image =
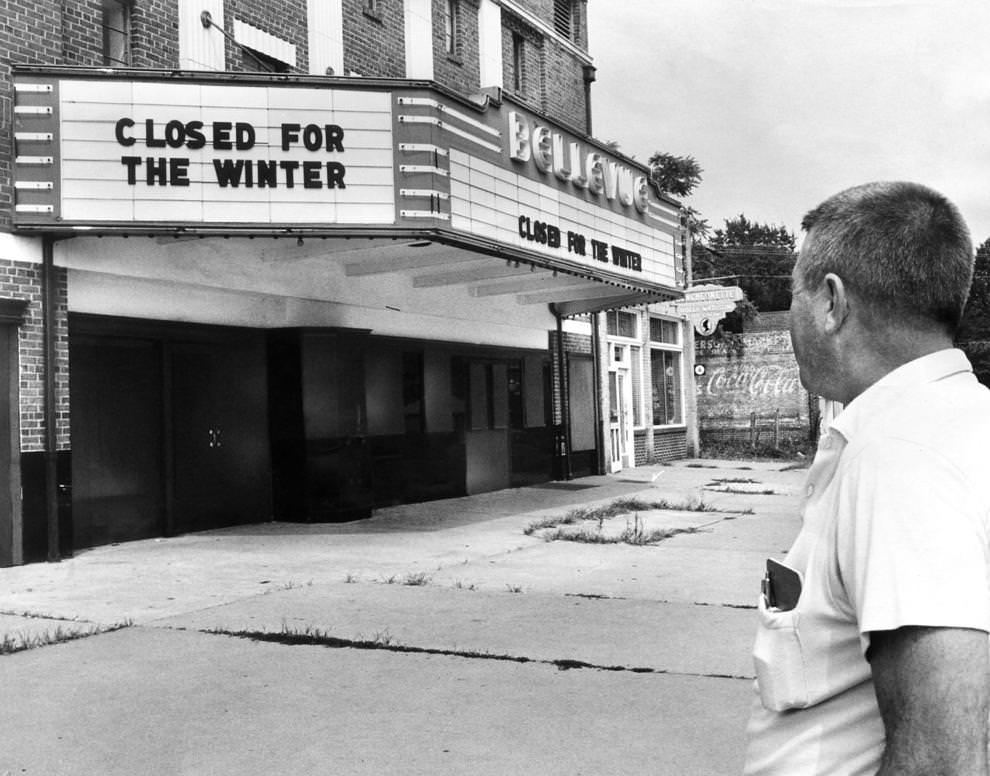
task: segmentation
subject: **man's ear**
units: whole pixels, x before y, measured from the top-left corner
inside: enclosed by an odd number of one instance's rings
[[[825,331],[832,333],[838,332],[846,322],[850,313],[850,299],[842,278],[834,273],[829,273],[824,277],[823,286],[827,308],[825,312]]]

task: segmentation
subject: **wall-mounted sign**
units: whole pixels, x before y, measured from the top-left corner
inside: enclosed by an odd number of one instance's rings
[[[169,223],[190,224],[392,224],[395,220],[391,95],[383,92],[314,88],[104,79],[65,78],[16,82],[15,168],[18,188],[16,223],[89,224]],[[47,140],[31,130],[39,122],[50,125]]]
[[[718,324],[725,315],[735,309],[736,302],[744,298],[744,291],[739,286],[725,286],[706,284],[686,289],[684,299],[657,305],[656,310],[664,314],[688,318],[693,323],[697,332],[705,337],[715,333]]]

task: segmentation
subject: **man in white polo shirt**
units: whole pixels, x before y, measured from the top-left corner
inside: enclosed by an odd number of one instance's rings
[[[976,381],[966,357],[952,346],[972,278],[973,252],[967,229],[955,207],[937,192],[911,183],[872,183],[840,192],[810,212],[801,224],[807,232],[794,272],[791,333],[803,385],[812,393],[845,405],[822,437],[806,483],[801,532],[780,567],[769,562],[754,653],[757,677],[745,771],[746,776],[987,775],[990,683],[990,392]]]

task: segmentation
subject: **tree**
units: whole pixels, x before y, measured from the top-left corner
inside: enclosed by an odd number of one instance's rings
[[[648,163],[651,169],[650,179],[661,194],[669,194],[676,197],[688,197],[702,180],[702,168],[692,156],[679,156],[657,151],[650,157]]]
[[[649,158],[650,172],[650,180],[660,194],[667,194],[677,197],[688,197],[702,180],[702,168],[692,156],[679,156],[657,151]],[[692,207],[684,206],[685,220],[691,240],[695,241],[709,238],[710,227],[706,219],[702,218],[700,213]]]
[[[791,274],[796,258],[794,251],[796,240],[794,234],[782,226],[764,224],[749,220],[741,213],[737,218],[725,220],[725,228],[716,229],[706,245],[694,245],[692,253],[693,277],[695,282],[714,277],[727,284],[737,284],[744,290],[747,298],[757,310],[764,312],[789,309],[790,299]]]
[[[976,249],[973,281],[960,328],[957,334],[957,341],[961,342],[990,340],[990,237]]]
[[[725,229],[716,229],[708,245],[715,249],[746,247],[775,248],[782,248],[793,252],[796,244],[796,236],[783,226],[767,225],[747,219],[744,214],[740,214],[737,218],[725,221]]]
[[[978,247],[976,252],[973,281],[961,324],[956,336],[956,342],[966,353],[973,365],[975,373],[982,383],[990,386],[990,237]]]

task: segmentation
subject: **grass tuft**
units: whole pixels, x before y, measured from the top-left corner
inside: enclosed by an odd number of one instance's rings
[[[68,630],[59,625],[53,630],[31,635],[19,634],[4,634],[0,640],[0,655],[11,654],[40,647],[58,644],[124,629],[133,625],[133,621],[129,620],[109,626],[94,625],[84,630]]]

